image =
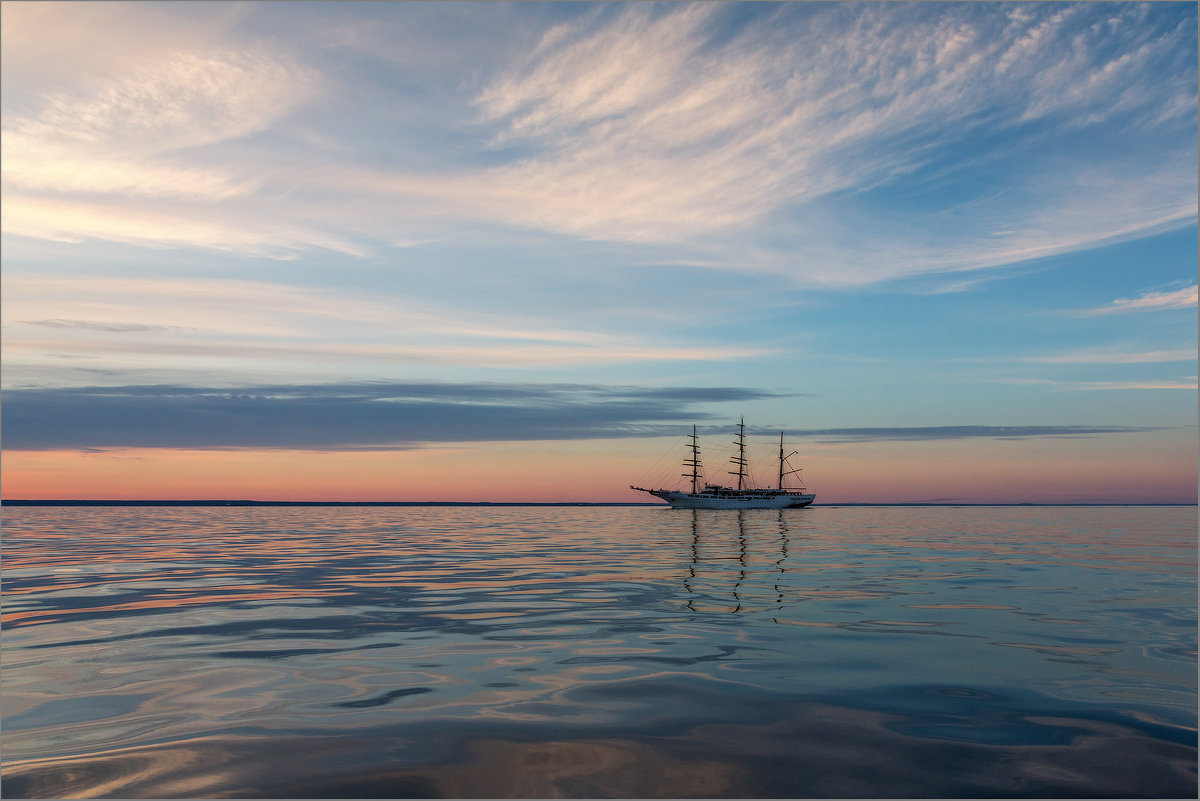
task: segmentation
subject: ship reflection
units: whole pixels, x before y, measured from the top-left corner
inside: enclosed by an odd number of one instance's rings
[[[694,510],[690,511],[690,563],[681,581],[687,595],[683,606],[696,613],[724,612],[733,614],[782,610],[785,600],[785,582],[792,536],[786,510],[736,510],[736,517],[723,510]]]

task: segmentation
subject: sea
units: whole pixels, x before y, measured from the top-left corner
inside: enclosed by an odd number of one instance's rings
[[[181,507],[4,507],[2,549],[2,793],[7,798],[117,797],[122,798],[658,798],[1196,798],[1197,788],[1197,507],[816,506],[785,510],[679,510],[647,506],[429,506]]]

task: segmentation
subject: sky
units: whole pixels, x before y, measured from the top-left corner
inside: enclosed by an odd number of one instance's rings
[[[1197,502],[1197,7],[1195,3],[775,3],[5,2],[0,9],[2,105],[2,497],[436,501],[649,501],[628,485],[680,486],[687,434],[697,425],[706,478],[725,483],[735,424],[744,416],[754,476],[770,484],[780,431],[818,502]]]

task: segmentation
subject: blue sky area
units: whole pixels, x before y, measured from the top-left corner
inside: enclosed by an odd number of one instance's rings
[[[1055,443],[1087,436],[1176,476],[1182,500],[1195,500],[1197,308],[1197,7],[1195,3],[144,3],[3,3],[3,325],[6,453],[160,448],[405,449],[462,441],[629,439],[634,463],[645,455],[632,444],[698,423],[724,431],[737,416],[810,444],[931,439],[994,440],[1004,426],[1039,444],[1028,458],[1054,458]],[[201,424],[194,403],[228,401]],[[348,402],[371,404],[369,414],[347,414]],[[250,410],[240,395],[275,404]]]

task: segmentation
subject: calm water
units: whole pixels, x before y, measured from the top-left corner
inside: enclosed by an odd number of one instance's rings
[[[405,797],[809,797],[1016,796],[1196,797],[1196,508],[844,508],[819,507],[781,511],[693,511],[635,507],[188,508],[5,508],[3,524],[3,792],[8,797]]]

